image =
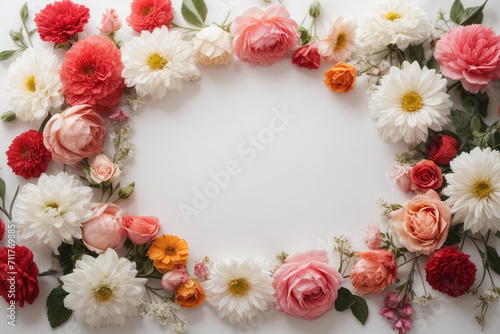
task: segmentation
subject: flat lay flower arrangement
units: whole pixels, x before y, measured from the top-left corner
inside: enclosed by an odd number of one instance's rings
[[[363,296],[382,292],[386,297],[376,312],[391,321],[392,329],[404,334],[411,329],[415,304],[429,304],[441,293],[456,298],[468,293],[477,296],[474,318],[481,327],[487,322],[487,309],[500,298],[500,288],[494,284],[500,274],[500,258],[492,240],[500,237],[500,122],[486,123],[489,95],[500,78],[500,36],[481,23],[487,1],[477,7],[465,8],[460,0],[453,1],[450,11],[439,11],[435,21],[412,0],[380,0],[377,10],[358,25],[355,18],[333,17],[326,35],[317,37],[316,22],[323,15],[319,1],[314,1],[300,24],[291,18],[284,3],[266,4],[266,9],[250,8],[242,13],[228,13],[225,22],[206,24],[207,6],[203,0],[184,0],[179,12],[175,11],[170,0],[132,0],[128,17],[121,19],[113,9],[106,9],[94,35],[78,38],[90,17],[89,8],[70,0],[50,2],[28,22],[28,7],[24,4],[20,13],[22,28],[9,33],[17,48],[0,53],[1,61],[11,60],[6,80],[11,110],[1,115],[5,125],[17,120],[35,127],[14,138],[5,156],[13,173],[31,181],[11,191],[0,178],[0,208],[7,223],[0,221],[0,239],[18,232],[22,246],[10,241],[0,249],[0,292],[8,304],[24,307],[37,301],[40,276],[57,275],[59,285],[54,287],[46,300],[48,321],[54,329],[72,317],[90,328],[124,324],[126,317],[152,317],[182,334],[188,323],[179,316],[179,310],[208,303],[232,324],[243,323],[272,307],[292,317],[314,321],[332,310],[349,311],[364,325],[370,312]],[[332,67],[317,78],[335,93],[347,93],[355,87],[356,80],[369,80],[369,111],[383,139],[409,144],[409,150],[397,155],[389,173],[401,190],[414,196],[404,204],[378,202],[388,224],[383,228],[373,223],[366,228],[366,251],[355,250],[348,236],[342,235],[332,239],[332,251],[339,259],[339,266],[330,265],[327,251],[314,249],[291,255],[278,253],[276,265],[260,259],[196,259],[194,267],[188,269],[189,245],[179,236],[161,233],[158,217],[125,214],[119,203],[132,197],[135,183],[121,184],[126,161],[136,150],[131,140],[133,111],[147,107],[147,100],[160,101],[181,89],[183,82],[198,80],[201,66],[223,66],[237,58],[254,66],[269,66],[291,55],[291,64],[316,71],[324,61]],[[31,252],[50,247],[58,267],[40,274]],[[128,40],[117,40],[115,34],[125,22],[137,33]],[[464,244],[472,244],[482,261],[474,264],[463,250]],[[32,48],[31,39],[38,36],[48,46],[43,49]],[[59,174],[45,174],[51,160],[60,165]],[[425,294],[416,293],[413,281],[423,281]],[[174,23],[179,13],[190,26],[184,27]],[[11,271],[16,273],[14,282],[9,281]]]

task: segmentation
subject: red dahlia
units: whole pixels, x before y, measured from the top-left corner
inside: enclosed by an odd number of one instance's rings
[[[88,21],[90,17],[89,9],[82,5],[73,3],[69,0],[62,0],[47,5],[41,12],[36,14],[34,20],[37,26],[39,35],[43,41],[47,41],[62,44],[66,43],[73,35],[83,31],[83,27]]]
[[[33,253],[26,247],[17,245],[13,248],[7,247],[0,248],[0,293],[9,305],[11,301],[19,302],[19,307],[23,308],[25,300],[29,304],[33,303],[39,295],[39,287],[37,278],[39,273],[38,267],[33,260]]]
[[[452,246],[448,246],[438,251],[430,258],[425,266],[426,278],[427,282],[436,290],[446,294],[452,297],[457,297],[466,293],[468,289],[472,286],[475,280],[476,272],[476,265],[469,260],[470,255],[465,254]]]
[[[14,139],[6,153],[7,157],[7,163],[11,168],[15,174],[24,177],[26,180],[33,177],[39,177],[42,173],[46,171],[48,165],[52,158],[51,154],[44,145],[43,140],[43,134],[35,130],[30,130],[21,134]]]
[[[174,17],[174,10],[172,6],[171,0],[134,0],[131,5],[131,15],[127,19],[127,24],[137,32],[145,30],[152,32],[157,27],[168,26]]]
[[[107,112],[119,104],[125,85],[124,80],[121,75],[124,66],[121,60],[121,52],[110,39],[102,36],[92,35],[74,44],[71,49],[67,52],[62,64],[60,71],[61,81],[63,86],[63,90],[67,103],[73,106],[87,104],[97,111],[102,113]]]

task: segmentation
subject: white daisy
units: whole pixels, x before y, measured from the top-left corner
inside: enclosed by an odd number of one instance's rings
[[[91,188],[85,186],[78,180],[64,172],[54,176],[42,174],[37,185],[31,184],[24,185],[20,192],[15,204],[14,215],[20,234],[21,239],[30,247],[37,248],[42,245],[48,245],[58,255],[57,249],[63,242],[73,244],[73,238],[82,238],[81,224],[91,218],[94,205],[91,201],[93,192]]]
[[[449,163],[453,172],[445,175],[448,185],[443,189],[442,194],[450,197],[445,201],[451,208],[453,215],[453,222],[458,223],[464,222],[464,229],[469,230],[473,233],[480,232],[484,234],[489,230],[500,230],[500,152],[486,148],[482,151],[478,146],[469,153],[462,153]]]
[[[62,86],[58,72],[59,66],[58,60],[54,53],[50,48],[43,51],[36,50],[32,48],[28,48],[23,53],[9,68],[7,76],[7,90],[10,97],[9,102],[18,118],[24,121],[31,121],[44,119],[52,108],[57,108],[61,106],[64,100],[61,92]]]
[[[378,3],[378,8],[374,14],[366,18],[364,22],[361,38],[365,47],[372,52],[374,52],[382,50],[391,44],[396,45],[399,49],[404,50],[411,44],[419,44],[423,42],[432,35],[433,27],[432,22],[427,14],[411,0],[388,0]]]
[[[441,131],[443,126],[449,122],[450,109],[453,103],[449,100],[449,96],[446,92],[447,81],[440,74],[436,74],[434,69],[430,70],[425,66],[422,70],[417,62],[410,63],[404,62],[402,68],[392,67],[389,74],[381,78],[381,85],[376,88],[369,104],[369,108],[384,139],[390,138],[394,143],[403,139],[408,144],[416,145],[426,140],[428,136],[428,130]]]
[[[119,258],[115,250],[108,248],[105,253],[95,258],[86,254],[75,264],[75,268],[72,273],[61,277],[64,290],[69,293],[64,300],[64,306],[72,311],[78,322],[87,324],[92,328],[110,325],[123,325],[126,317],[132,317],[139,314],[138,307],[144,304],[143,297],[145,290],[146,278],[137,278],[136,263],[124,258]]]
[[[205,291],[209,303],[218,308],[220,318],[228,317],[230,323],[235,324],[241,321],[250,319],[257,315],[259,312],[267,310],[269,306],[274,300],[273,296],[274,290],[272,286],[273,280],[269,271],[265,270],[265,261],[249,258],[243,261],[231,260],[227,262],[223,262],[216,265],[211,269],[209,278],[206,282],[201,283]]]
[[[150,94],[154,102],[160,100],[165,96],[167,90],[180,90],[182,87],[182,80],[196,80],[200,74],[194,63],[192,56],[192,44],[182,40],[182,34],[178,31],[169,32],[168,28],[165,26],[161,28],[155,28],[153,32],[143,31],[140,37],[136,37],[122,47],[122,59],[125,67],[122,74],[128,87],[135,87],[138,94],[142,97]]]
[[[330,27],[326,35],[326,37],[321,40],[318,47],[318,53],[327,59],[327,61],[334,63],[342,62],[346,62],[355,50],[356,46],[356,34],[357,26],[354,18],[349,18],[345,19],[340,15],[335,21],[330,22]]]

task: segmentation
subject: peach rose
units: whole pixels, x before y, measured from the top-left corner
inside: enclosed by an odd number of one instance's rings
[[[353,89],[356,81],[356,71],[355,67],[349,64],[343,63],[339,63],[324,73],[325,78],[324,82],[327,87],[332,91],[341,93],[344,92],[348,92]]]
[[[81,105],[71,107],[59,114],[53,115],[46,125],[43,133],[45,146],[52,154],[53,159],[59,163],[71,165],[76,163],[82,159],[89,157],[101,151],[105,133],[105,122],[103,118],[88,105]]]
[[[205,300],[206,296],[204,291],[200,284],[196,280],[190,279],[178,287],[175,293],[175,302],[179,304],[183,307],[194,308],[202,304]]]
[[[122,23],[118,15],[114,9],[112,9],[106,8],[104,13],[103,14],[100,24],[97,28],[104,34],[109,34],[113,33],[117,31],[122,27]]]
[[[182,284],[186,282],[189,278],[186,272],[184,265],[177,265],[177,267],[170,271],[166,272],[163,276],[161,280],[162,287],[167,291],[174,291]]]
[[[433,190],[429,190],[426,194],[415,196],[410,200],[400,209],[391,213],[390,216],[393,228],[395,231],[401,244],[412,252],[428,255],[442,246],[447,238],[451,217],[451,209],[442,201],[437,193]]]
[[[113,182],[117,180],[121,174],[121,172],[118,166],[110,161],[107,156],[103,154],[98,154],[100,155],[96,156],[90,168],[90,176],[93,181],[98,184],[109,180],[109,181]]]
[[[158,218],[153,216],[144,216],[140,217],[133,215],[129,215],[127,216],[123,216],[121,221],[123,230],[132,242],[136,245],[140,245],[145,244],[155,239],[159,231],[160,227]]]
[[[370,250],[377,250],[381,249],[381,247],[382,237],[380,232],[380,228],[378,224],[372,223],[367,227],[366,232],[365,243]]]
[[[94,208],[92,218],[88,221],[82,224],[83,241],[89,249],[98,253],[98,254],[102,254],[109,248],[117,249],[121,247],[126,239],[126,236],[121,229],[121,222],[122,210],[117,206],[110,203],[103,203]]]
[[[362,259],[356,263],[352,269],[350,279],[355,291],[360,295],[375,293],[380,292],[396,281],[397,274],[398,270],[395,257],[391,252],[382,249],[357,254],[357,256]]]

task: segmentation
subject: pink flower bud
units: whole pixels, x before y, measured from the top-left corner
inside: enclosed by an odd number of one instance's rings
[[[113,121],[125,121],[129,119],[129,115],[124,111],[120,109],[115,109],[108,117],[109,119]]]
[[[100,26],[96,27],[104,34],[109,34],[117,31],[121,28],[122,24],[116,11],[113,9],[106,8],[101,20]]]
[[[194,269],[194,273],[198,278],[200,281],[204,281],[206,280],[208,275],[209,275],[209,270],[205,262],[201,261],[197,261],[195,264]]]
[[[177,267],[170,271],[168,271],[164,274],[162,278],[161,283],[163,287],[166,291],[174,291],[181,285],[186,282],[189,278],[186,273],[184,265],[177,265]]]

